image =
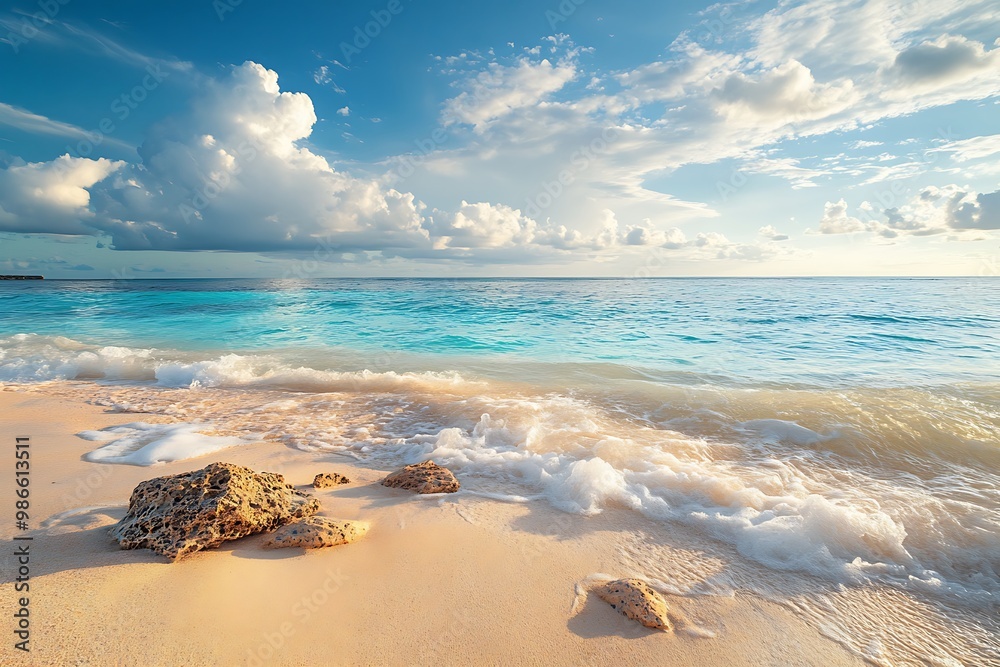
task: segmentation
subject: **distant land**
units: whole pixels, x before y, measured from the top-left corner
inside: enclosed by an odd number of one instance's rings
[[[42,280],[45,278],[40,275],[0,275],[0,280]]]

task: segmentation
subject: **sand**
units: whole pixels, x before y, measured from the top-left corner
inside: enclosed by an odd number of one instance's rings
[[[74,434],[142,418],[50,395],[44,386],[0,389],[0,435],[4,452],[0,538],[4,543],[2,605],[4,624],[0,663],[42,665],[324,665],[384,664],[695,665],[862,665],[858,660],[784,607],[751,595],[667,597],[677,630],[670,633],[649,630],[627,620],[586,590],[587,577],[600,572],[615,577],[636,575],[622,558],[622,536],[644,529],[642,518],[627,510],[611,510],[592,518],[558,512],[544,503],[506,503],[466,494],[422,497],[378,484],[387,472],[353,465],[352,460],[328,454],[310,454],[270,441],[156,467],[94,464],[80,458],[96,446]],[[132,488],[143,479],[200,468],[213,461],[225,461],[283,474],[289,482],[316,493],[326,516],[371,521],[371,533],[355,544],[315,551],[262,549],[263,535],[245,538],[172,564],[146,550],[121,551],[106,530],[123,515]],[[14,650],[12,535],[31,535],[31,653]],[[14,437],[31,436],[31,532],[21,534],[13,525]],[[318,472],[339,472],[354,480],[350,485],[313,490],[309,483]]]

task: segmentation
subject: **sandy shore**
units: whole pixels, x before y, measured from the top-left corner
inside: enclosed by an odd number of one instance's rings
[[[783,607],[755,597],[668,596],[676,632],[649,631],[623,617],[593,595],[577,595],[582,581],[596,573],[623,576],[637,575],[622,557],[622,535],[646,529],[637,513],[614,509],[589,519],[559,512],[542,503],[503,503],[463,493],[443,498],[418,496],[378,484],[386,472],[351,465],[350,460],[328,454],[310,454],[267,442],[153,468],[88,463],[80,458],[96,446],[74,434],[142,418],[137,414],[112,414],[99,407],[50,396],[43,386],[22,390],[0,390],[0,431],[8,466],[2,477],[4,559],[2,605],[5,624],[1,664],[86,665],[568,664],[713,665],[861,665],[858,660]],[[317,472],[334,471],[350,476],[354,484],[315,492],[327,517],[370,520],[374,528],[362,542],[326,550],[261,550],[261,535],[242,539],[172,564],[146,550],[122,551],[107,535],[107,528],[122,516],[132,488],[145,478],[197,469],[217,459],[279,473],[304,489]],[[31,437],[31,653],[14,650],[12,613],[18,597],[13,590],[13,442],[19,434]]]

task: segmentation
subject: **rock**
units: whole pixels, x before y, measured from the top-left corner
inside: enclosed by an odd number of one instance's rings
[[[350,479],[337,473],[322,473],[316,475],[313,482],[313,487],[318,488],[326,488],[342,484],[347,484],[352,483]]]
[[[625,616],[642,624],[647,627],[663,630],[671,630],[671,625],[668,616],[668,606],[662,596],[645,582],[638,579],[622,579],[610,582],[597,588],[596,592],[599,597]]]
[[[284,525],[267,538],[263,546],[267,548],[278,548],[293,547],[316,548],[334,546],[355,542],[365,535],[370,527],[369,522],[338,520],[317,516],[313,516]]]
[[[109,532],[118,541],[123,549],[147,548],[172,560],[202,549],[215,547],[225,541],[272,530],[292,521],[314,515],[320,508],[316,499],[297,491],[278,474],[265,472],[257,473],[248,468],[226,463],[213,463],[201,470],[151,479],[138,484],[132,493],[127,514]]]
[[[446,468],[439,466],[432,461],[428,461],[408,466],[390,475],[381,483],[385,486],[413,490],[420,494],[441,493],[453,493],[459,490],[460,484],[451,471]]]

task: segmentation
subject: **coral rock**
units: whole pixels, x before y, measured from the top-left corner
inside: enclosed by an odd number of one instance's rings
[[[607,583],[596,590],[597,595],[626,617],[636,621],[647,627],[663,630],[671,630],[671,625],[668,616],[668,606],[662,596],[646,583],[638,579],[622,579]]]
[[[109,531],[123,549],[147,548],[172,560],[202,549],[215,547],[224,542],[257,533],[271,531],[291,521],[313,515],[320,509],[318,500],[296,490],[277,473],[257,473],[248,468],[226,463],[213,463],[201,470],[151,479],[138,484],[131,495],[128,513]]]
[[[349,521],[337,520],[324,517],[314,516],[282,526],[266,540],[263,546],[267,548],[278,548],[293,547],[316,548],[334,546],[355,542],[367,534],[371,524],[363,521]]]
[[[381,483],[385,486],[409,489],[421,494],[440,493],[453,493],[459,490],[460,484],[451,471],[446,468],[439,466],[432,461],[427,461],[422,463],[408,466],[390,475]]]
[[[313,483],[313,487],[318,488],[326,488],[342,484],[347,484],[352,483],[350,479],[337,473],[320,473],[315,476]]]

